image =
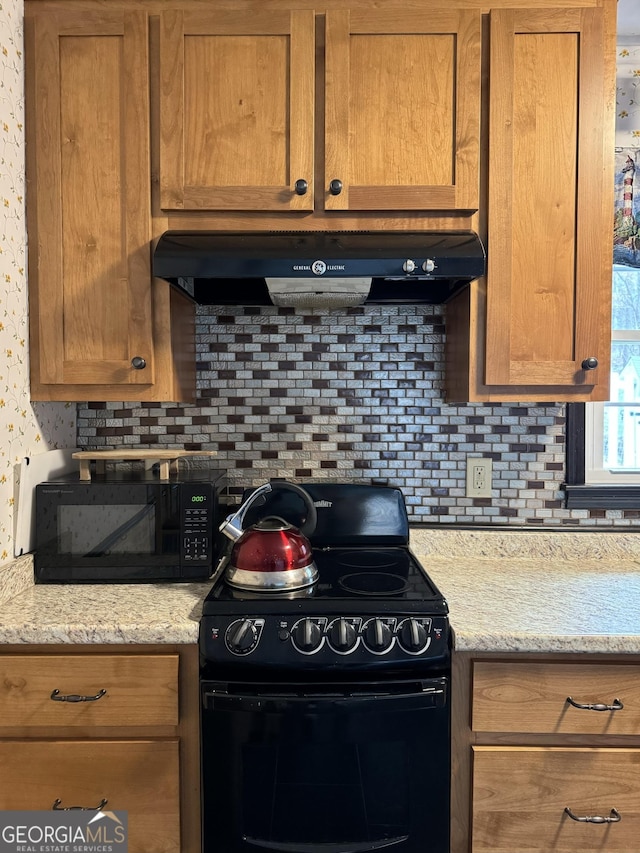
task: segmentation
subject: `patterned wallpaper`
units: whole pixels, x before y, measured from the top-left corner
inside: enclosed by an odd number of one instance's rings
[[[28,329],[25,218],[23,69],[22,3],[15,0],[4,0],[0,5],[0,279],[1,285],[0,297],[0,566],[13,560],[14,516],[17,487],[16,467],[23,457],[58,447],[75,446],[75,407],[67,404],[31,404],[29,398]]]
[[[616,146],[623,147],[640,147],[640,35],[636,40],[628,36],[618,44],[616,94]],[[638,13],[638,30],[640,30],[640,7]]]

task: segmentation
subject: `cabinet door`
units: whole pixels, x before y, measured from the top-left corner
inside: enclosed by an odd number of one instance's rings
[[[179,771],[179,745],[177,739],[139,740],[0,740],[0,810],[50,810],[57,799],[59,808],[81,808],[91,810],[93,815],[101,800],[106,800],[105,811],[127,811],[128,845],[129,853],[180,853]],[[105,845],[102,850],[118,848]],[[82,844],[73,849],[83,850]]]
[[[609,141],[602,9],[503,10],[491,12],[487,307],[485,381],[488,385],[601,386],[606,395],[609,373],[612,212],[613,175],[609,165],[613,151],[605,146]],[[597,360],[598,368],[589,370],[588,358]]]
[[[32,97],[30,139],[33,144],[29,190],[35,190],[29,212],[31,356],[34,385],[105,385],[148,386],[154,379],[150,258],[150,189],[147,13],[142,12],[86,11],[43,13],[33,23],[34,62],[29,93]],[[131,360],[144,359],[145,368],[136,370]]]
[[[434,9],[426,10],[395,11],[341,10],[326,13],[326,89],[324,206],[328,210],[476,210],[478,206],[481,18],[479,11]]]
[[[165,209],[204,209],[301,211],[313,209],[313,167],[315,36],[313,11],[280,11],[256,9],[251,15],[222,11],[212,12],[200,11],[169,11],[161,13],[160,56],[160,172],[161,206]]]
[[[640,779],[640,750],[619,748],[477,747],[473,747],[473,806],[472,853],[592,853],[636,853],[638,846]],[[620,815],[620,822],[597,823],[574,820],[565,812],[566,807],[577,817],[616,817],[614,810]]]

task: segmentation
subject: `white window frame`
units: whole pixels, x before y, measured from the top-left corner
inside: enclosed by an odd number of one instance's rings
[[[589,403],[585,405],[585,467],[584,478],[585,484],[634,485],[640,485],[640,468],[628,469],[617,468],[613,469],[604,466],[604,418],[608,407],[606,403],[600,403]],[[612,330],[612,342],[620,341],[640,343],[640,330]],[[616,401],[610,401],[618,406],[623,405],[636,408],[640,411],[640,400],[623,403]]]

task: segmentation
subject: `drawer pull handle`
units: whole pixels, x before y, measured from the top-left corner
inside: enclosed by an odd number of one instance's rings
[[[76,694],[60,695],[60,691],[58,689],[54,689],[51,694],[50,699],[55,701],[64,702],[70,702],[74,703],[83,702],[96,701],[103,697],[107,693],[107,689],[101,689],[95,696],[84,696]]]
[[[52,810],[84,810],[99,811],[107,804],[108,800],[105,798],[103,798],[97,807],[87,807],[79,806],[63,807],[60,805],[62,801],[58,799],[55,800],[52,806]]]
[[[578,816],[574,815],[570,808],[566,807],[563,811],[573,820],[579,822],[586,822],[598,824],[612,823],[621,821],[621,814],[614,808],[611,809],[610,816],[605,817],[603,816]]]
[[[620,699],[614,697],[613,704],[609,705],[599,703],[597,704],[583,704],[575,702],[569,695],[566,701],[576,708],[585,710],[602,711],[615,711],[622,710],[624,706]]]

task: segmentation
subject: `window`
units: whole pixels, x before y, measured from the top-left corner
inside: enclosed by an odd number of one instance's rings
[[[611,383],[610,402],[590,404],[585,407],[585,432],[588,439],[585,444],[585,482],[614,484],[633,483],[640,485],[640,269],[619,264],[613,264],[612,314]],[[637,256],[640,264],[640,245]]]
[[[640,508],[640,214],[636,211],[634,195],[635,163],[640,164],[640,148],[616,150],[616,204],[614,234],[614,258],[612,273],[612,328],[610,401],[605,403],[571,404],[567,406],[567,472],[566,505],[570,508]]]
[[[568,508],[640,508],[640,146],[640,12],[637,0],[618,0],[617,17],[616,146],[615,178],[614,245],[612,285],[613,308],[612,316],[611,385],[610,403],[567,404],[567,448],[566,495]]]

